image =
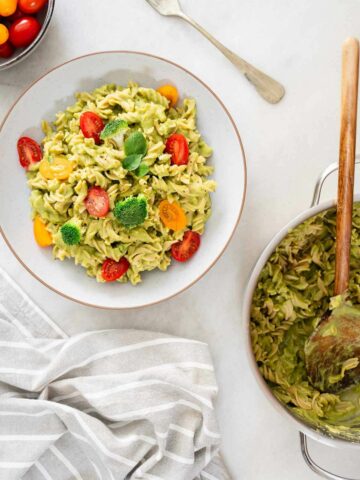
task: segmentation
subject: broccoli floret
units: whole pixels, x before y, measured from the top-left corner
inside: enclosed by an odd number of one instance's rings
[[[99,136],[103,140],[107,139],[111,139],[117,146],[119,149],[122,145],[124,140],[124,134],[128,128],[128,125],[126,121],[121,119],[117,119],[109,122],[104,128]]]
[[[114,214],[118,221],[127,227],[134,227],[143,223],[147,217],[148,213],[147,208],[147,202],[146,198],[142,195],[138,195],[137,197],[129,197],[122,201],[116,203],[114,210]]]
[[[80,224],[75,220],[71,220],[62,225],[60,229],[61,236],[64,243],[68,245],[75,245],[79,243],[81,239],[81,235]]]

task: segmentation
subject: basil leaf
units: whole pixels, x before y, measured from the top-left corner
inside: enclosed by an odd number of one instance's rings
[[[124,160],[122,164],[123,168],[124,168],[130,171],[136,170],[139,167],[142,160],[143,155],[141,154],[134,154],[127,156]]]
[[[135,172],[136,176],[141,177],[145,176],[149,171],[149,168],[147,164],[145,163],[141,163],[139,167],[137,168]]]
[[[140,154],[143,155],[147,152],[147,147],[146,140],[144,136],[141,132],[134,132],[125,140],[124,145],[125,154],[128,156],[136,154]]]

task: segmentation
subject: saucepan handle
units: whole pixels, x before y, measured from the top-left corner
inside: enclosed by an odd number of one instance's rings
[[[308,448],[307,437],[304,433],[300,432],[300,442],[302,455],[306,463],[309,467],[313,471],[320,476],[329,480],[359,480],[359,478],[357,479],[346,477],[341,476],[330,472],[317,464],[313,459],[310,454]]]
[[[311,201],[311,206],[314,206],[319,204],[321,197],[322,189],[325,182],[329,175],[338,170],[338,162],[333,162],[335,163],[330,164],[321,174],[318,179],[315,186],[312,202]],[[356,164],[360,164],[360,154],[357,154],[355,162]]]

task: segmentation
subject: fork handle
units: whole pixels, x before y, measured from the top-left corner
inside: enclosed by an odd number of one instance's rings
[[[268,102],[274,104],[279,102],[285,94],[285,89],[281,84],[256,68],[227,48],[208,32],[200,25],[187,15],[181,12],[176,15],[189,23],[201,33],[230,60],[255,88],[260,95]]]

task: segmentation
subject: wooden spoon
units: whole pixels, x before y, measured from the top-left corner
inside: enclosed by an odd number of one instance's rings
[[[342,53],[342,80],[341,121],[337,204],[335,277],[334,296],[345,294],[349,285],[351,236],[356,138],[358,83],[359,57],[359,41],[354,38],[349,38],[344,43]],[[360,381],[360,311],[345,302],[343,296],[339,301],[339,306],[323,316],[318,326],[308,340],[305,346],[305,354],[306,366],[310,381],[317,388],[322,391],[335,392],[347,386]]]

